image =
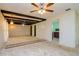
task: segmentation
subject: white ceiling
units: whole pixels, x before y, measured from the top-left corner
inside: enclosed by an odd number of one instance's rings
[[[31,13],[29,12],[35,9],[36,8],[29,3],[0,3],[0,9],[6,10],[19,13],[29,15],[40,17],[45,18],[50,17],[54,15],[58,15],[66,11],[65,10],[65,9],[70,8],[73,10],[76,9],[78,10],[79,8],[79,3],[56,3],[48,9],[54,10],[55,11],[51,13],[49,12],[44,13],[46,14],[41,15],[37,12]],[[46,4],[45,3],[45,5],[46,5]]]

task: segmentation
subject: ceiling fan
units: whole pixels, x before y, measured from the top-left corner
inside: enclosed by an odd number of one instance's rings
[[[55,3],[49,3],[46,5],[43,4],[45,3],[40,3],[40,6],[36,5],[38,4],[32,3],[31,4],[36,7],[36,9],[32,11],[30,11],[31,13],[34,12],[38,11],[41,15],[42,14],[46,12],[54,12],[54,10],[53,10],[47,9]]]

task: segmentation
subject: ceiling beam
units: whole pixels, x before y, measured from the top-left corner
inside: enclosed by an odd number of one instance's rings
[[[39,22],[35,21],[37,22],[26,21],[24,22],[21,20],[13,20],[14,24],[23,24],[24,23],[26,25],[31,25]],[[7,21],[10,25],[11,20],[9,19],[7,19]]]
[[[43,21],[46,20],[46,19],[38,17],[27,15],[14,12],[3,10],[1,10],[2,13],[13,14],[20,16],[31,18],[41,20]]]
[[[4,16],[6,19],[12,18],[10,19],[16,19],[24,21],[25,19],[25,21],[29,21],[36,22],[34,21],[39,22],[40,22],[40,21],[28,19],[20,18],[16,17]]]

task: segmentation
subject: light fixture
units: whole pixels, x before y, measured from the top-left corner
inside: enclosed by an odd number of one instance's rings
[[[43,14],[46,12],[44,11],[46,10],[42,9],[38,11],[38,13]]]
[[[12,20],[10,23],[10,24],[14,24]]]
[[[25,26],[25,20],[23,20],[22,26]]]
[[[45,9],[44,8],[43,3],[41,3],[41,7],[39,11],[38,12],[38,13],[43,14],[45,13]]]
[[[25,26],[24,22],[22,25],[23,26]]]
[[[45,10],[42,9],[38,11],[38,13],[43,14],[45,13]]]

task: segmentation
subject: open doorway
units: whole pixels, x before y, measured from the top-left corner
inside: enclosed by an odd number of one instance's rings
[[[53,20],[52,25],[52,40],[54,40],[58,42],[59,40],[59,20]]]
[[[36,25],[34,25],[34,36],[36,36]]]

